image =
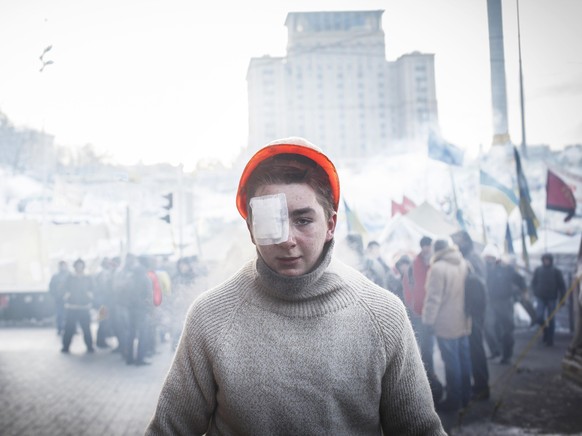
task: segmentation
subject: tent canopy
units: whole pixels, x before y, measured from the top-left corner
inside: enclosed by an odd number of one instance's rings
[[[387,259],[394,259],[398,257],[402,254],[409,254],[416,253],[419,249],[419,241],[423,236],[427,236],[433,239],[446,239],[452,234],[460,230],[458,224],[450,222],[444,213],[440,212],[428,203],[425,202],[404,215],[397,214],[388,222],[378,238],[378,241],[382,248],[382,254]]]

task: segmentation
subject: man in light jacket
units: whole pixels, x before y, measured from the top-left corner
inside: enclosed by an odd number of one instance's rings
[[[471,390],[471,366],[469,342],[469,336],[471,332],[471,320],[464,312],[464,284],[468,269],[467,265],[461,253],[455,248],[449,247],[447,241],[439,240],[434,243],[434,251],[427,277],[426,286],[426,296],[422,314],[422,321],[426,326],[434,331],[445,367],[446,387],[446,398],[437,405],[437,409],[446,412],[455,412],[466,406],[470,400]]]

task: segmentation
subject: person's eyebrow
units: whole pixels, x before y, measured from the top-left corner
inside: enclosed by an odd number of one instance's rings
[[[304,207],[306,208],[297,209],[292,211],[290,214],[291,217],[295,217],[312,213],[316,212],[314,211],[316,210],[310,207]]]

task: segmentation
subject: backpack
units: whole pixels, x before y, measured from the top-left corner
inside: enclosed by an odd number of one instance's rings
[[[465,282],[465,314],[473,318],[483,318],[487,301],[485,284],[481,278],[477,275],[472,266],[468,263],[468,270]]]

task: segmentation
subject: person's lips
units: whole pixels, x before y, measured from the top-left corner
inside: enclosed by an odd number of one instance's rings
[[[282,263],[286,264],[290,264],[295,262],[299,260],[301,258],[298,256],[288,256],[284,257],[278,257],[277,260]]]

